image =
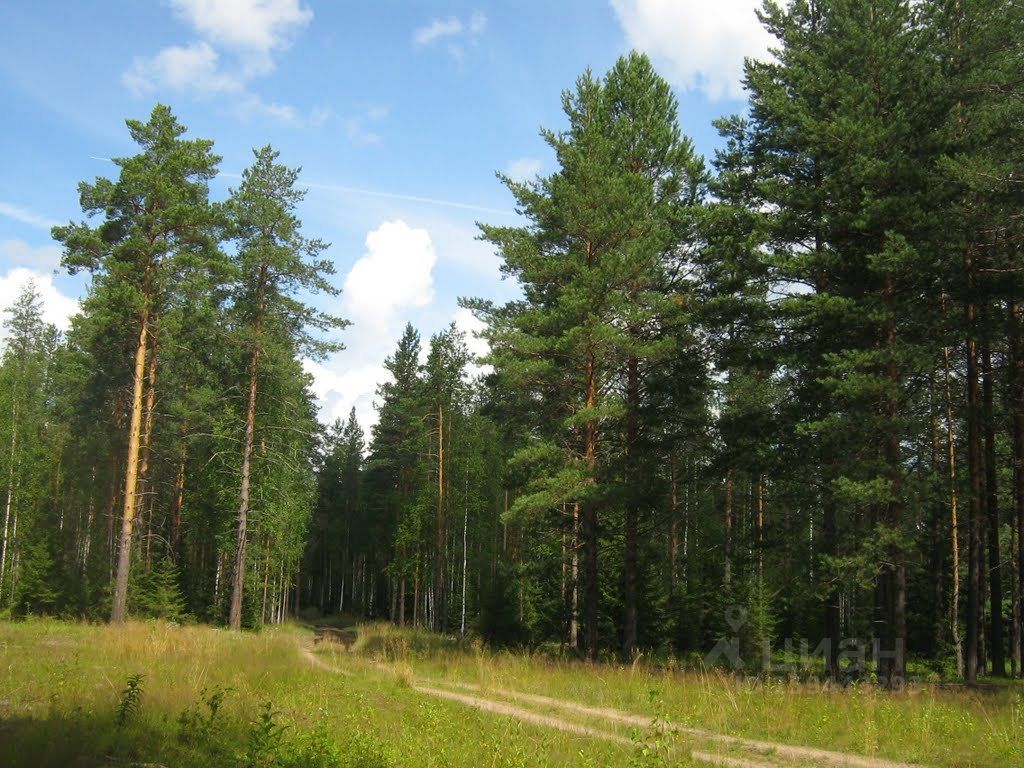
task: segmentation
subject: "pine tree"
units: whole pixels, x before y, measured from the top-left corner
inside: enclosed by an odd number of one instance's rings
[[[299,291],[320,292],[335,296],[338,292],[325,278],[335,270],[330,262],[318,257],[327,244],[303,236],[296,209],[306,193],[295,186],[300,172],[276,163],[278,153],[268,146],[254,152],[255,163],[244,172],[240,188],[232,193],[228,206],[231,218],[231,233],[237,244],[236,263],[239,277],[232,293],[239,338],[248,349],[245,423],[229,624],[232,629],[240,629],[246,565],[247,531],[250,497],[252,455],[256,437],[257,402],[261,372],[261,359],[268,345],[285,343],[290,354],[305,354],[316,358],[341,347],[312,336],[310,331],[344,327],[345,322],[313,309],[295,296]]]
[[[117,575],[110,618],[114,624],[125,621],[132,542],[138,506],[138,486],[143,433],[144,402],[151,340],[157,337],[158,318],[181,270],[215,257],[217,245],[212,237],[213,213],[208,203],[208,180],[214,176],[219,158],[211,153],[212,141],[182,139],[185,130],[165,105],[156,106],[147,122],[127,120],[128,132],[143,151],[132,157],[113,160],[121,171],[116,182],[99,177],[94,184],[80,183],[79,188],[82,210],[88,215],[102,214],[104,221],[95,228],[84,222],[54,228],[53,237],[64,245],[63,265],[72,273],[85,269],[94,275],[94,292],[108,302],[122,302],[130,306],[138,334],[133,353],[130,423],[125,469],[124,503],[118,549]]]
[[[481,303],[472,304],[490,323],[491,356],[513,383],[559,398],[552,405],[558,428],[524,448],[525,455],[547,456],[536,491],[518,499],[516,509],[558,508],[563,504],[580,504],[584,558],[584,644],[592,659],[599,653],[599,566],[600,512],[611,492],[601,478],[613,459],[606,432],[610,419],[625,424],[626,488],[636,484],[640,434],[641,368],[671,357],[673,337],[661,330],[674,312],[669,273],[688,224],[687,210],[697,197],[703,173],[688,141],[679,134],[674,97],[643,55],[633,54],[620,60],[603,80],[586,73],[562,99],[569,126],[565,132],[542,134],[557,156],[559,171],[529,184],[503,178],[531,225],[520,228],[483,226],[483,236],[501,250],[505,271],[518,279],[527,297],[500,310]],[[637,497],[628,492],[626,523],[626,622],[622,650],[631,655],[637,642]],[[624,398],[613,395],[619,381],[624,381]]]

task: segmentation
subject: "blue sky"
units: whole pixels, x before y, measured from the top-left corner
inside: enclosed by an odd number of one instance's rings
[[[354,404],[363,422],[371,422],[373,391],[382,378],[381,364],[408,319],[427,337],[454,319],[470,331],[474,321],[456,307],[459,295],[511,298],[516,287],[500,280],[497,257],[475,238],[475,221],[514,222],[511,198],[493,174],[497,169],[520,177],[552,171],[552,157],[537,134],[540,127],[561,128],[560,94],[587,66],[600,73],[631,48],[645,49],[677,90],[683,129],[708,156],[717,145],[711,119],[744,109],[738,77],[744,55],[762,55],[767,41],[754,16],[755,0],[506,0],[502,2],[261,0],[67,1],[5,2],[0,13],[0,100],[5,106],[0,132],[4,158],[0,184],[0,303],[7,306],[25,280],[34,279],[44,295],[48,319],[64,328],[85,287],[84,279],[59,274],[59,251],[49,239],[49,225],[78,218],[77,181],[114,172],[105,158],[134,152],[123,123],[126,117],[144,118],[156,102],[168,103],[193,135],[212,138],[224,160],[211,192],[222,198],[251,158],[251,147],[271,143],[288,165],[300,165],[309,192],[301,213],[308,233],[328,241],[343,296],[320,304],[355,322],[342,336],[348,348],[322,364],[309,364],[325,421],[345,415]]]

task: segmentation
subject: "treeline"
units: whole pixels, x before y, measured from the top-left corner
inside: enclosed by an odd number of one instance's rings
[[[297,171],[279,164],[272,148],[261,148],[226,201],[210,201],[208,187],[219,162],[208,140],[189,139],[168,108],[158,105],[147,122],[126,122],[139,153],[114,161],[118,177],[79,185],[82,208],[89,220],[56,227],[52,234],[64,247],[63,268],[91,275],[88,292],[65,338],[43,321],[39,294],[31,284],[8,311],[0,393],[4,502],[0,567],[0,610],[11,614],[58,613],[123,621],[127,614],[225,621],[235,628],[285,617],[314,502],[319,426],[301,361],[337,347],[321,333],[345,324],[304,304],[302,297],[314,292],[336,293],[327,281],[334,268],[319,256],[326,244],[304,236],[295,211],[304,194],[296,185]]]
[[[949,676],[1021,674],[1024,537],[1024,218],[1024,8],[1004,0],[798,0],[762,9],[777,48],[766,60],[746,62],[747,112],[717,121],[723,147],[708,164],[683,134],[673,92],[641,54],[626,55],[603,77],[587,71],[563,97],[566,126],[544,134],[558,169],[526,183],[504,178],[523,220],[520,226],[481,226],[522,295],[508,304],[464,300],[485,324],[490,351],[481,376],[454,326],[425,341],[409,326],[390,357],[369,442],[353,416],[320,435],[299,359],[332,349],[323,333],[342,324],[299,301],[312,290],[330,292],[321,243],[300,233],[297,176],[265,148],[227,202],[210,203],[206,185],[217,167],[209,142],[186,139],[166,108],[129,127],[141,153],[118,162],[120,177],[81,186],[83,209],[100,221],[56,228],[68,269],[92,272],[91,289],[66,339],[44,325],[31,293],[10,314],[0,410],[5,500],[0,606],[19,612],[190,614],[204,620],[254,625],[298,612],[359,614],[511,643],[555,643],[591,658],[658,650],[702,656],[722,638],[736,638],[748,670],[764,663],[763,647],[820,642],[826,676],[875,674],[882,683],[900,685],[910,660]],[[850,668],[850,641],[878,649],[868,669]]]
[[[1022,241],[1024,89],[1024,10],[1002,0],[906,2],[899,0],[799,0],[761,12],[777,46],[768,60],[746,62],[747,113],[717,121],[723,147],[707,166],[682,133],[672,91],[640,54],[624,57],[602,78],[588,72],[563,97],[567,127],[544,133],[558,170],[524,183],[504,178],[525,224],[481,227],[523,295],[507,305],[465,301],[487,324],[491,371],[477,386],[464,387],[465,353],[451,330],[432,340],[426,364],[417,364],[419,339],[410,328],[388,364],[394,379],[380,391],[380,419],[364,461],[355,423],[337,428],[321,490],[301,593],[306,602],[452,631],[474,623],[490,639],[559,643],[595,659],[605,650],[628,658],[644,648],[704,653],[720,638],[738,636],[744,659],[757,668],[764,643],[819,641],[827,676],[850,675],[847,641],[867,643],[871,672],[894,686],[906,679],[908,656],[951,676],[1021,673],[1021,582],[1024,539],[1024,381]]]

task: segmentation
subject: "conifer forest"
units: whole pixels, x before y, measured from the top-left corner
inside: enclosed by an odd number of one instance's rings
[[[552,166],[525,181],[499,173],[519,215],[504,221],[483,215],[478,231],[518,293],[510,302],[469,295],[459,301],[483,323],[487,355],[471,355],[468,336],[454,324],[428,337],[410,324],[386,356],[387,380],[375,392],[376,423],[321,422],[307,364],[343,352],[349,321],[326,310],[341,290],[326,242],[300,220],[307,189],[285,146],[260,146],[225,196],[210,193],[221,166],[214,137],[197,137],[165,104],[125,124],[135,149],[77,187],[82,216],[52,228],[64,273],[84,276],[88,289],[66,333],[45,322],[40,292],[30,285],[6,311],[0,380],[0,616],[46,615],[116,624],[147,617],[243,629],[343,615],[598,661],[672,657],[699,666],[724,638],[752,675],[804,642],[819,659],[821,677],[899,686],[916,674],[966,682],[1024,675],[1024,7],[1006,0],[768,0],[759,15],[773,39],[771,55],[744,63],[745,111],[715,121],[721,148],[712,156],[698,155],[672,88],[643,53],[626,53],[607,71],[585,71],[561,93],[562,122],[542,129]],[[850,647],[867,647],[866,664],[851,663]]]

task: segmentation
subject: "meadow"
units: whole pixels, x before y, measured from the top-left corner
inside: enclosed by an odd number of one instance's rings
[[[902,693],[883,692],[869,685],[827,690],[794,681],[747,681],[714,671],[683,671],[672,666],[588,664],[537,653],[490,651],[479,644],[377,624],[317,630],[293,624],[252,634],[158,622],[132,622],[120,627],[38,619],[0,625],[0,763],[11,766],[185,766],[400,768],[406,766],[521,767],[526,766],[829,765],[880,768],[901,765],[998,767],[1024,765],[1024,700],[1019,686],[983,691],[922,686]]]

